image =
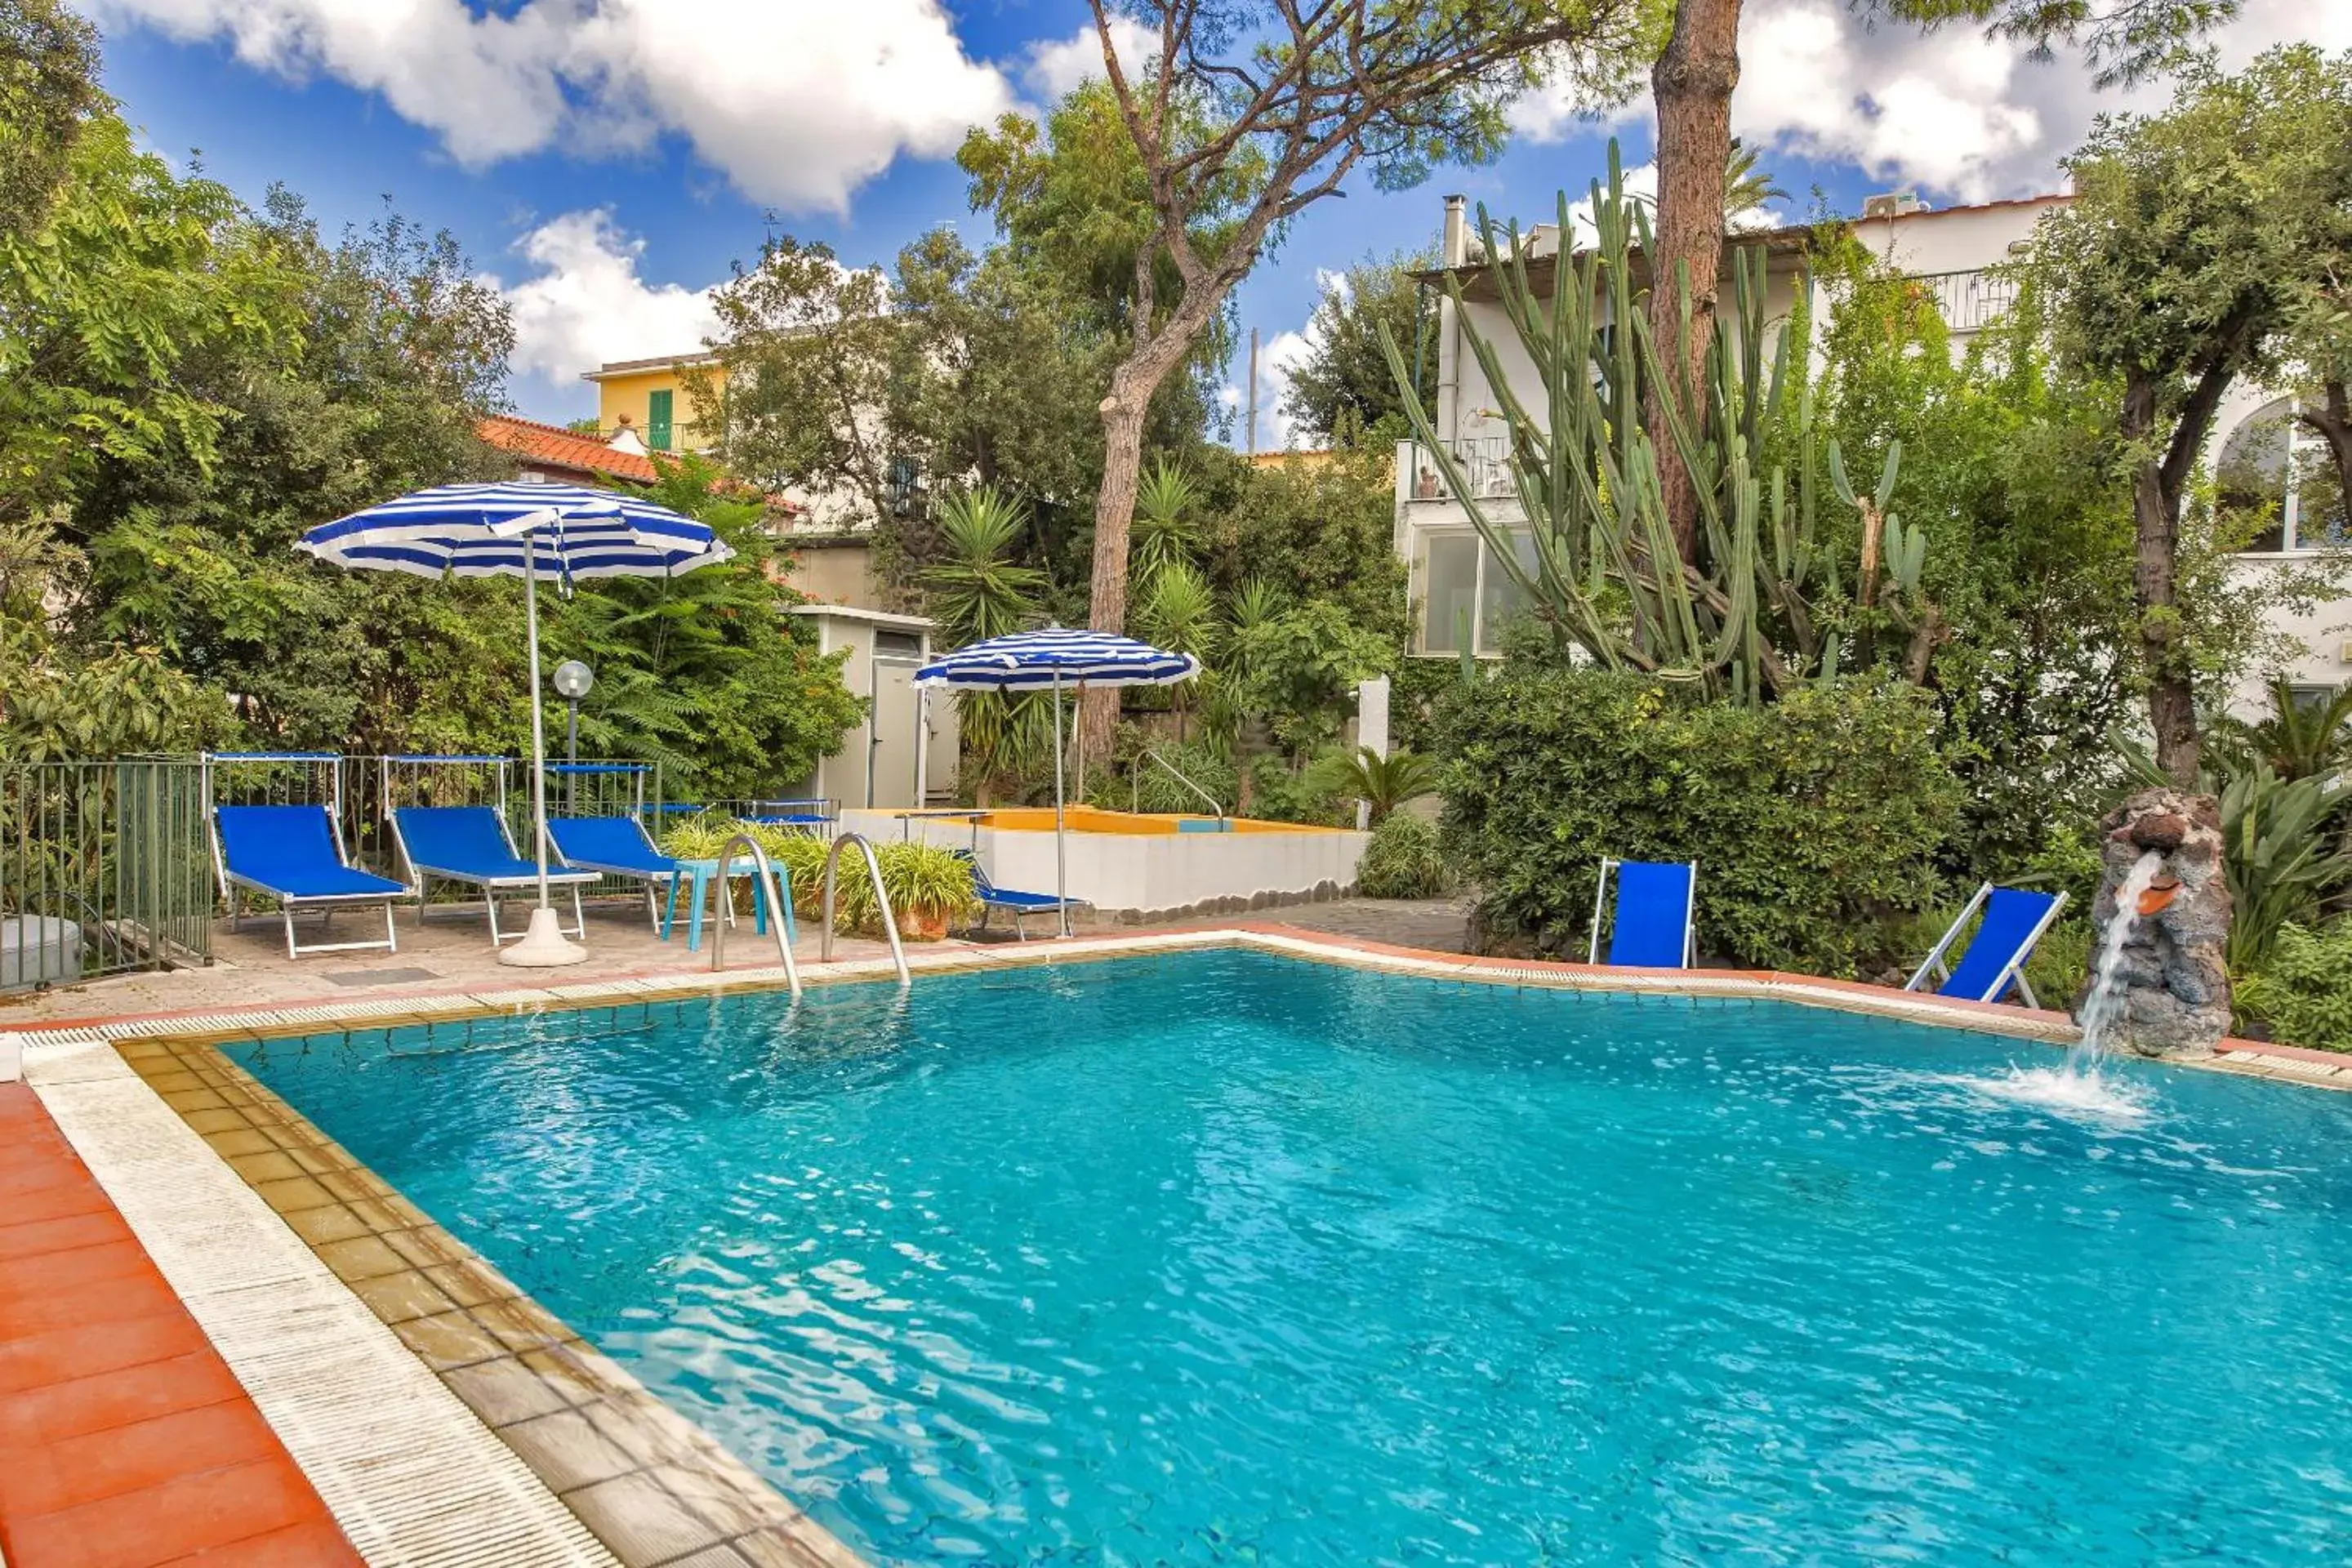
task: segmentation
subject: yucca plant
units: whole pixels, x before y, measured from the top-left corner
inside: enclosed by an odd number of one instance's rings
[[[1214,592],[1199,570],[1181,558],[1162,565],[1151,574],[1135,616],[1138,631],[1154,645],[1176,652],[1192,654],[1207,666],[1223,645],[1223,625],[1218,615]],[[1177,741],[1185,741],[1192,682],[1181,682],[1167,689],[1177,718]]]
[[[929,612],[956,647],[1026,628],[1038,612],[1038,596],[1045,585],[1042,572],[1014,560],[1014,550],[1027,523],[1026,508],[987,485],[950,493],[938,505],[938,527],[943,548],[941,558],[921,571],[919,578]]]
[[[2226,955],[2232,972],[2255,970],[2268,961],[2281,930],[2289,923],[2315,924],[2322,901],[2352,879],[2352,861],[2328,827],[2342,797],[2336,775],[2283,779],[2264,761],[2258,760],[2231,780],[2221,794],[2225,873],[2234,907]]]
[[[1147,596],[1157,575],[1173,566],[1190,563],[1199,549],[1198,514],[1203,499],[1199,488],[1185,469],[1163,456],[1156,457],[1152,468],[1142,476],[1137,493],[1130,550],[1131,577]]]

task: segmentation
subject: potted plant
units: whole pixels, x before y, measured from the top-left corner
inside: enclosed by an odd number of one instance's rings
[[[943,847],[909,842],[881,846],[879,855],[883,881],[903,938],[928,942],[942,940],[953,921],[967,917],[976,902],[971,861]]]

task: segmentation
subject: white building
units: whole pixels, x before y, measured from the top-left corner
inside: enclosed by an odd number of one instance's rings
[[[1486,265],[1459,196],[1446,198],[1443,260],[1463,284],[1464,308],[1441,297],[1436,336],[1437,384],[1433,424],[1490,519],[1507,522],[1518,510],[1507,461],[1507,426],[1479,361],[1464,341],[1465,323],[1490,346],[1512,388],[1537,410],[1542,407],[1536,374],[1498,301],[1496,275]],[[1413,615],[1412,654],[1457,658],[1466,628],[1474,654],[1490,658],[1522,595],[1480,539],[1423,449],[1408,440],[1399,445],[1394,542],[1408,569]],[[1938,302],[1957,354],[2010,304],[2014,286],[1990,271],[2023,251],[2041,216],[2072,198],[2047,196],[1931,210],[1906,196],[1873,197],[1853,231],[1882,263],[1917,280]],[[2343,543],[2341,513],[2328,522],[2306,514],[2302,493],[2325,454],[2293,424],[2291,401],[2241,384],[2217,418],[2213,448],[2231,489],[2278,503],[2280,524],[2239,560],[2242,574],[2272,572],[2314,556],[2331,541]],[[2274,623],[2304,650],[2285,672],[2301,688],[2332,689],[2352,679],[2352,600]],[[1802,279],[1808,229],[1795,226],[1740,237],[1768,248],[1766,318],[1785,322]],[[1549,288],[1560,247],[1558,226],[1546,223],[1525,237],[1530,282],[1540,292]],[[2242,704],[2260,705],[2260,679],[2240,690]],[[1827,324],[1817,310],[1816,333]]]

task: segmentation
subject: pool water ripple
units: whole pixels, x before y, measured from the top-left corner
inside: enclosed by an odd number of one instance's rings
[[[1218,951],[920,982],[907,997],[872,987],[729,998],[643,1027],[461,1054],[280,1043],[231,1054],[827,1523],[879,1561],[923,1563],[2339,1563],[2352,1559],[2352,1342],[2337,1318],[2352,1297],[2352,1098],[2122,1064],[2136,1118],[2005,1097],[1994,1085],[2049,1063],[2041,1047],[1780,1005],[1512,991]]]

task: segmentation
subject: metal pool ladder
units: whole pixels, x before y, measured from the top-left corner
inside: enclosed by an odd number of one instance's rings
[[[910,984],[910,976],[893,910],[872,844],[861,834],[853,831],[839,833],[832,842],[825,860],[820,962],[831,962],[834,951],[837,865],[844,849],[855,844],[865,860],[871,880],[881,921],[899,983],[903,986]]]
[[[769,923],[793,997],[797,1001],[803,992],[788,934],[787,907],[772,860],[759,843],[746,834],[737,834],[728,841],[719,857],[718,879],[719,900],[731,901],[731,869],[738,847],[748,853],[755,879],[755,899],[765,899],[771,912]],[[715,923],[710,968],[715,972],[723,968],[725,938],[730,922],[722,910],[721,917]],[[827,905],[828,956],[830,924],[830,897]]]

